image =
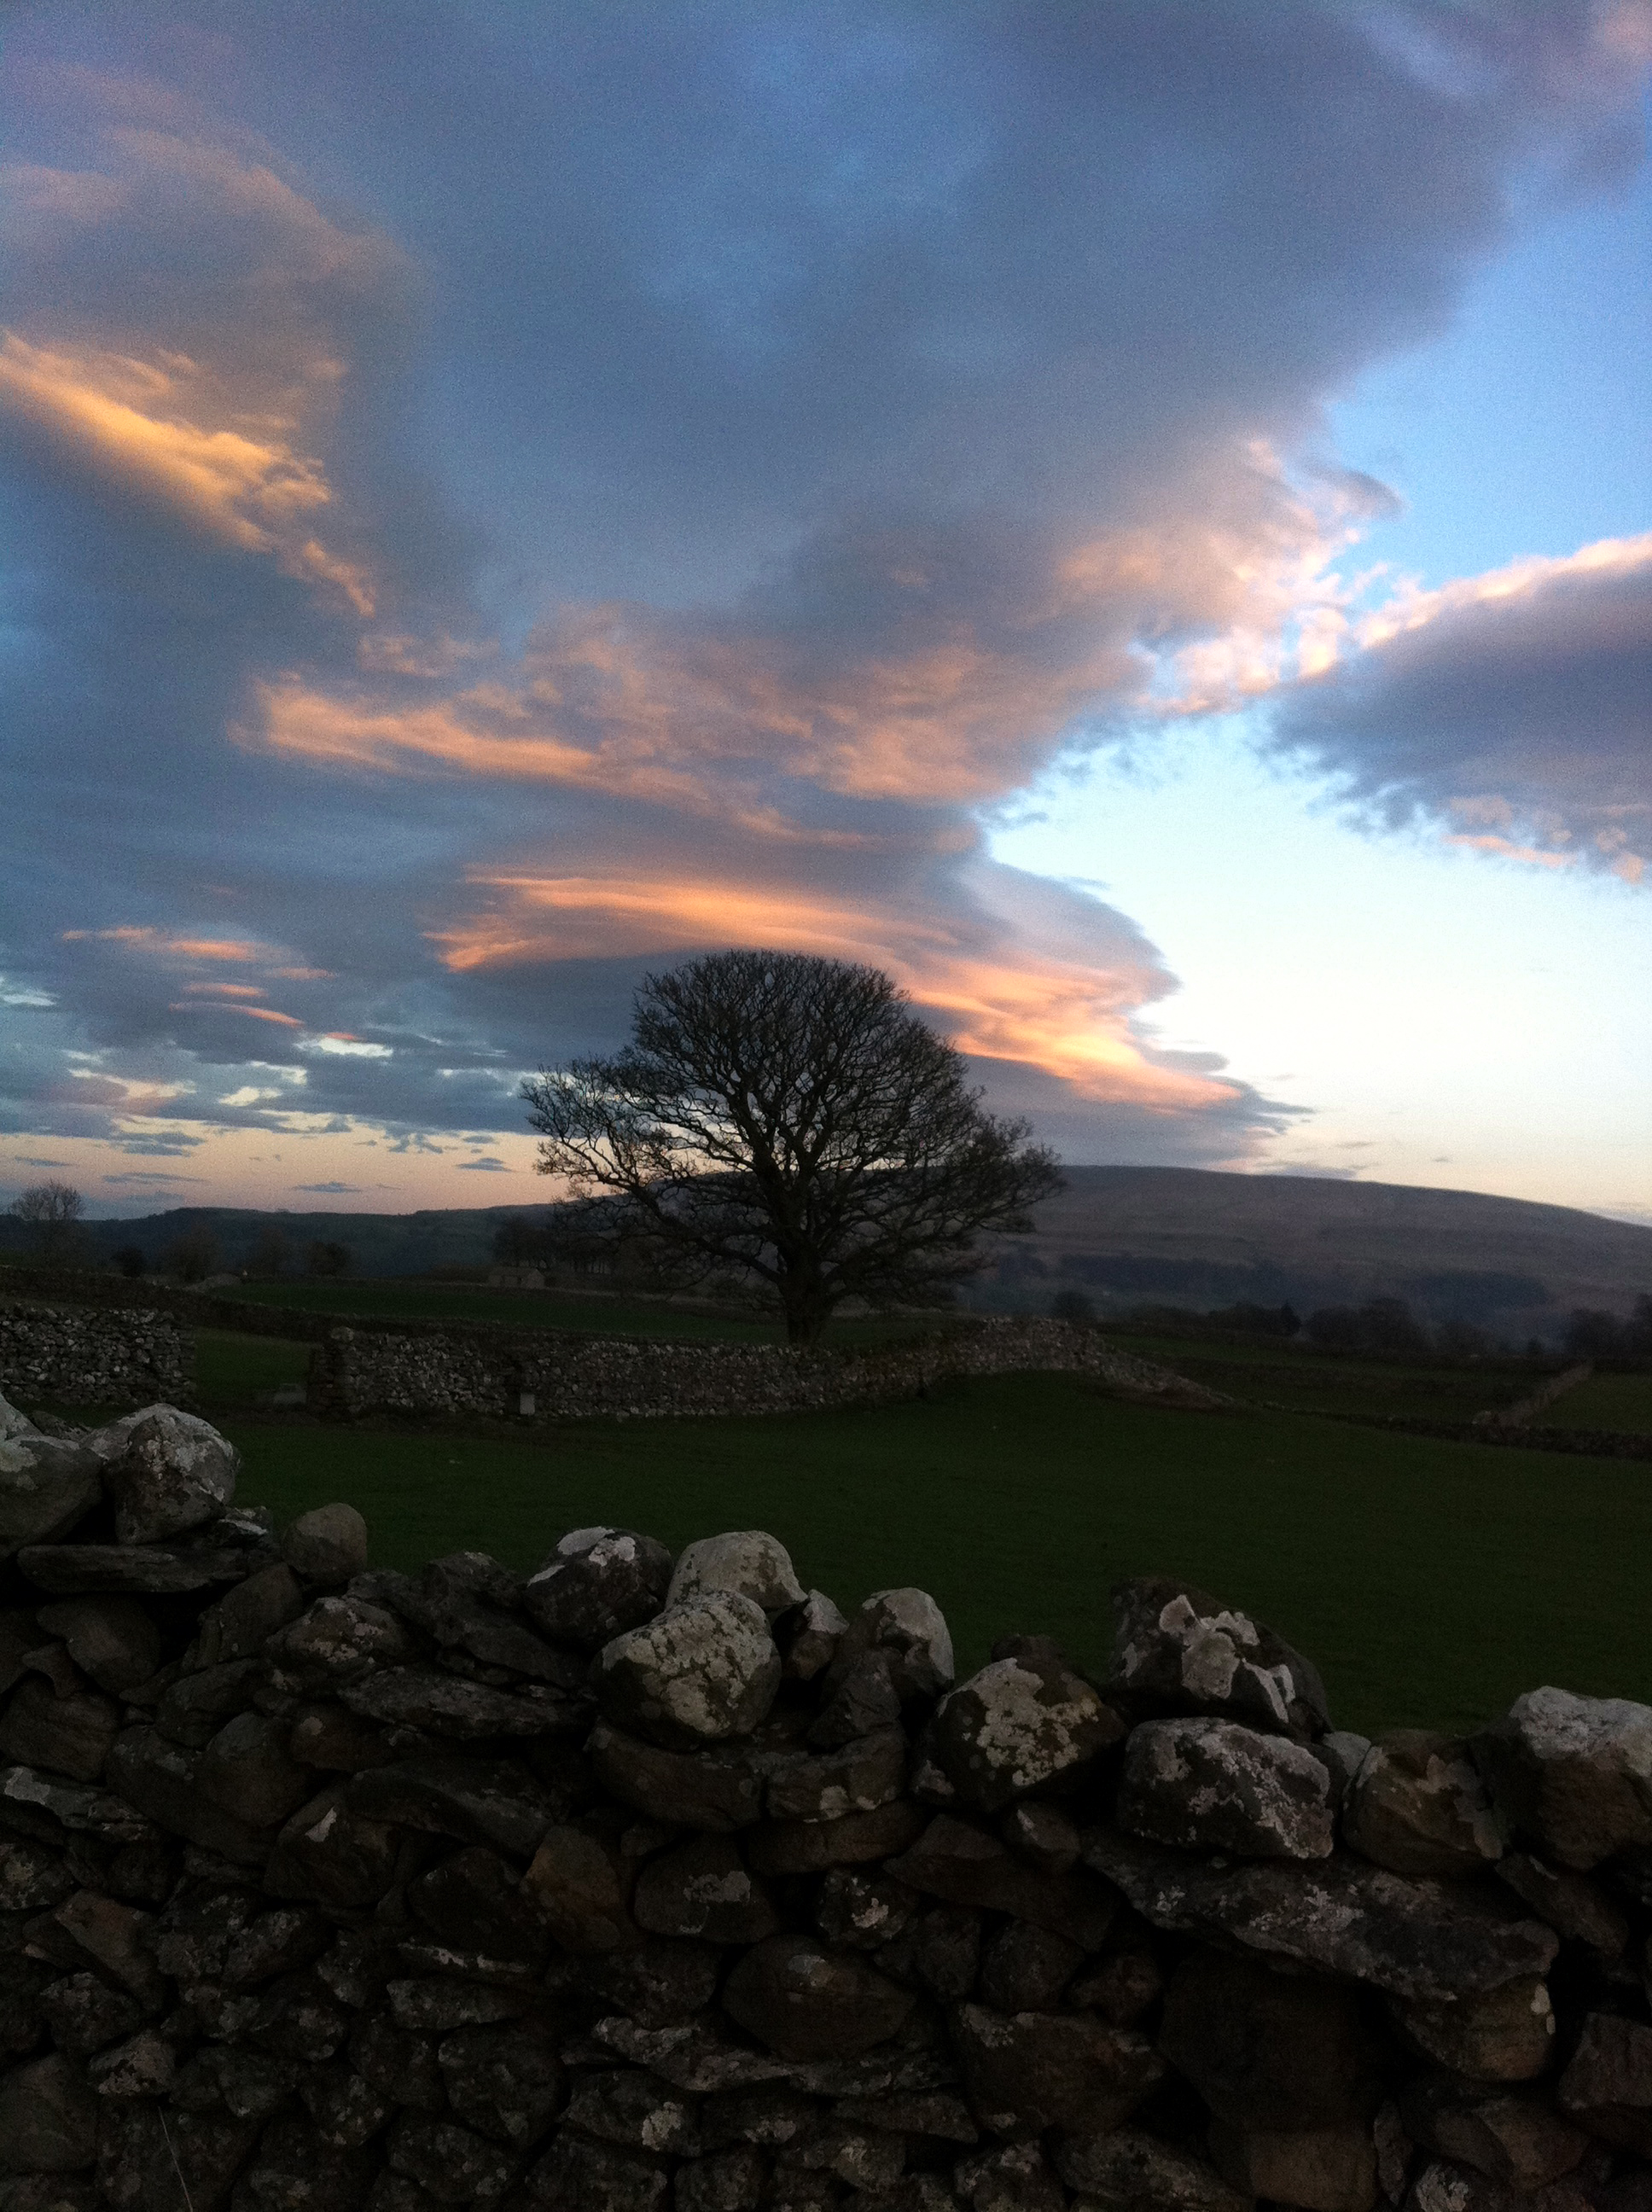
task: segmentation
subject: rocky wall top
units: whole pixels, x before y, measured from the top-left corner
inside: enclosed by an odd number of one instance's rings
[[[46,1398],[77,1405],[120,1405],[188,1396],[192,1389],[194,1364],[194,1333],[172,1316],[151,1307],[111,1312],[76,1307],[22,1304],[0,1299],[0,1386],[33,1402]]]
[[[575,1419],[607,1417],[671,1418],[797,1411],[907,1398],[951,1376],[1036,1370],[1078,1372],[1134,1397],[1212,1409],[1232,1401],[1161,1366],[1120,1351],[1093,1328],[1053,1320],[971,1319],[943,1331],[865,1349],[720,1342],[423,1325],[414,1334],[392,1327],[331,1328],[312,1379],[311,1401],[319,1410],[350,1418],[374,1412]]]
[[[234,1452],[204,1424],[161,1406],[83,1437],[47,1437],[0,1407],[0,2212],[423,2212],[469,2204],[516,2212],[1240,2212],[1260,2201],[1330,2212],[1644,2212],[1652,2200],[1652,1708],[1540,1688],[1467,1741],[1409,1730],[1372,1742],[1336,1729],[1314,1666],[1263,1625],[1172,1577],[1120,1586],[1110,1664],[1090,1676],[1044,1638],[1013,1635],[960,1683],[944,1618],[920,1589],[884,1590],[846,1615],[762,1532],[714,1534],[675,1557],[642,1533],[600,1527],[562,1534],[529,1577],[466,1553],[410,1577],[371,1568],[361,1516],[331,1505],[281,1529],[234,1503]]]

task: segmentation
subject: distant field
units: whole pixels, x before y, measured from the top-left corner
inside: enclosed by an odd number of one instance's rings
[[[281,1387],[306,1382],[313,1346],[307,1341],[237,1334],[231,1331],[203,1329],[197,1332],[196,1389],[200,1404],[208,1412],[248,1408]]]
[[[1478,1411],[1512,1403],[1536,1388],[1541,1376],[1533,1370],[1487,1369],[1461,1364],[1401,1364],[1374,1360],[1331,1358],[1291,1345],[1210,1344],[1179,1336],[1146,1337],[1131,1332],[1117,1337],[1121,1346],[1161,1362],[1201,1382],[1251,1402],[1266,1401],[1299,1411],[1413,1419],[1466,1425]]]
[[[461,1285],[347,1281],[247,1283],[222,1292],[227,1298],[309,1314],[422,1321],[459,1320],[504,1324],[518,1329],[557,1329],[592,1334],[649,1336],[705,1341],[774,1342],[785,1340],[780,1322],[708,1314],[641,1299],[581,1297],[575,1294],[477,1289]],[[910,1316],[837,1321],[829,1327],[827,1341],[841,1345],[878,1342],[909,1333],[915,1324]],[[934,1326],[927,1316],[919,1326]]]
[[[1652,1700],[1652,1649],[1643,1633],[1644,1561],[1652,1540],[1652,1480],[1642,1465],[1436,1442],[1289,1414],[1202,1415],[1115,1404],[1076,1378],[1029,1376],[951,1385],[931,1400],[866,1411],[765,1419],[573,1425],[516,1439],[225,1420],[246,1459],[240,1495],[288,1516],[326,1499],[350,1498],[367,1515],[378,1561],[408,1567],[458,1547],[485,1547],[519,1566],[535,1565],[563,1528],[604,1520],[648,1529],[672,1546],[726,1527],[766,1526],[788,1542],[803,1577],[851,1605],[872,1588],[914,1582],[933,1591],[949,1614],[965,1666],[980,1662],[994,1636],[1019,1629],[1057,1633],[1083,1660],[1099,1664],[1111,1639],[1106,1591],[1121,1574],[1181,1571],[1271,1621],[1319,1662],[1344,1726],[1472,1725],[1540,1682]]]
[[[1540,1421],[1560,1426],[1652,1433],[1652,1374],[1597,1375],[1561,1395],[1552,1407],[1538,1416]]]

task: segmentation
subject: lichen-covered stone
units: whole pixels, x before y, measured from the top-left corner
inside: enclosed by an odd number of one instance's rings
[[[811,1589],[802,1601],[774,1624],[777,1642],[782,1651],[786,1679],[810,1682],[825,1671],[835,1657],[848,1622],[837,1606],[827,1594]]]
[[[548,1636],[592,1653],[626,1631],[652,1618],[664,1605],[672,1571],[672,1556],[654,1540],[630,1530],[598,1527],[573,1530],[562,1536],[525,1588],[525,1603],[531,1616]]]
[[[1475,1891],[1412,1882],[1347,1855],[1317,1863],[1263,1863],[1238,1866],[1203,1865],[1098,1826],[1085,1839],[1084,1863],[1118,1885],[1139,1913],[1157,1927],[1242,1944],[1248,1948],[1363,1981],[1406,2000],[1451,2002],[1546,1974],[1559,1946],[1552,1930],[1533,1920],[1512,1919]]]
[[[1652,2156],[1652,2025],[1613,2014],[1595,2013],[1585,2019],[1576,2048],[1561,2076],[1557,2094],[1563,2111],[1589,2135],[1625,2150]]]
[[[30,1546],[0,1613],[0,1699],[52,1737],[25,1747],[64,1761],[77,1699],[127,1702],[101,1786],[19,1760],[0,1767],[0,2099],[52,2049],[92,2114],[95,2164],[0,2177],[0,2212],[177,2212],[186,2188],[197,2212],[440,2212],[445,2204],[590,2212],[1237,2212],[1254,2192],[1314,2212],[1652,2212],[1637,2165],[1652,2103],[1642,1918],[1652,1899],[1652,1844],[1625,1843],[1590,1878],[1527,1832],[1503,1858],[1406,1875],[1357,1855],[1248,1861],[1192,1823],[1162,1846],[1111,1826],[1125,1759],[1044,1755],[1016,1707],[1027,1677],[1087,1711],[1093,1690],[1046,1638],[1011,1637],[944,1708],[955,1724],[983,1681],[1016,1694],[976,1699],[961,1740],[1016,1736],[1007,1785],[940,1755],[938,1616],[920,1593],[887,1593],[853,1621],[785,1589],[701,1591],[790,1670],[766,1715],[742,1732],[670,1747],[594,1714],[586,1652],[528,1613],[521,1577],[482,1553],[454,1553],[416,1575],[366,1571],[312,1605],[262,1513],[228,1512],[164,1542]],[[1379,1855],[1451,1848],[1476,1801],[1454,1747],[1332,1737],[1299,1693],[1270,1724],[1156,1708],[1140,1683],[1126,1701],[1146,1745],[1157,1729],[1244,1747],[1260,1772],[1287,1773]],[[1278,1656],[1207,1613],[1245,1698]],[[743,1535],[687,1560],[708,1576],[756,1573]],[[1635,1786],[1621,1758],[1594,1807],[1608,1831]],[[598,1584],[594,1542],[564,1554],[568,1595]],[[632,1633],[676,1618],[663,1573]],[[34,1612],[27,1575],[62,1586]]]
[[[354,1810],[342,1788],[333,1788],[318,1794],[295,1812],[276,1837],[264,1870],[264,1885],[271,1896],[358,1909],[378,1901],[394,1880],[398,1839],[394,1830]]]
[[[10,1557],[22,1547],[52,1544],[69,1534],[100,1501],[103,1494],[100,1459],[87,1444],[46,1437],[0,1401],[8,1420],[0,1429],[0,1560]]]
[[[1557,2113],[1537,2094],[1476,2086],[1449,2073],[1421,2077],[1401,2087],[1397,2114],[1409,2138],[1426,2150],[1469,2166],[1513,2190],[1525,2192],[1540,2189],[1576,2169],[1589,2148],[1590,2136]]]
[[[1193,1585],[1160,1577],[1121,1583],[1113,1593],[1116,1638],[1107,1689],[1138,1715],[1202,1715],[1230,1719],[1257,1729],[1307,1737],[1323,1733],[1330,1725],[1323,1685],[1313,1664],[1265,1626]]]
[[[963,2071],[972,2108],[985,2128],[1003,2136],[1036,2134],[1049,2128],[1103,2129],[1121,2124],[1163,2077],[1165,2067],[1145,2039],[1130,2031],[1116,2031],[1086,2015],[1025,2012],[1008,2016],[978,2004],[964,2003],[952,2015],[951,2035]]]
[[[1272,1971],[1259,1962],[1213,1951],[1197,1951],[1178,1966],[1166,1990],[1158,2046],[1221,2120],[1261,2130],[1339,2126],[1363,2115],[1373,2058],[1355,1994],[1345,1984]]]
[[[76,1666],[103,1691],[119,1696],[149,1681],[161,1665],[161,1644],[159,1631],[141,1603],[135,1599],[113,1596],[65,1599],[39,1607],[35,1617],[44,1634],[62,1638]]]
[[[733,1839],[726,1835],[711,1834],[695,1838],[649,1861],[638,1880],[633,1900],[634,1915],[640,1927],[659,1935],[701,1937],[717,1943],[749,1945],[779,1931],[782,1923],[767,1888],[750,1873]]]
[[[606,1952],[638,1939],[626,1905],[619,1868],[613,1855],[595,1838],[568,1826],[549,1830],[523,1880],[524,1891],[559,1944],[576,1954]]]
[[[363,1680],[376,1668],[401,1666],[419,1656],[417,1645],[394,1613],[365,1598],[348,1595],[321,1597],[299,1618],[269,1638],[262,1650],[273,1686],[294,1694],[337,1694],[346,1686]]]
[[[736,1964],[723,1990],[722,2006],[740,2026],[783,2057],[805,2059],[853,2057],[893,2036],[912,2012],[914,1999],[853,1954],[835,1953],[811,1936],[777,1935],[751,1948]]]
[[[781,1664],[762,1610],[748,1597],[719,1592],[696,1597],[610,1641],[598,1656],[594,1674],[604,1716],[615,1727],[641,1735],[668,1749],[685,1751],[750,1732],[766,1716],[780,1681]]]
[[[1585,1698],[1553,1687],[1544,1687],[1517,1698],[1506,1715],[1472,1740],[1471,1750],[1509,1826],[1565,1867],[1583,1872],[1629,1847],[1652,1844],[1652,1707],[1626,1700]]]
[[[0,2078],[0,2173],[66,2173],[89,2167],[96,2156],[98,2118],[97,2104],[73,2065],[59,2053],[31,2063]]]
[[[1506,1841],[1503,1828],[1465,1744],[1430,1731],[1401,1729],[1374,1742],[1350,1785],[1342,1815],[1344,1840],[1366,1857],[1401,1875],[1447,1879],[1479,1873],[1500,1858]]]
[[[769,1821],[751,1831],[746,1847],[754,1870],[772,1875],[817,1874],[835,1867],[866,1863],[902,1851],[915,1840],[925,1823],[921,1809],[900,1799],[868,1812],[853,1812],[829,1820]]]
[[[431,1666],[384,1667],[341,1686],[337,1694],[347,1708],[363,1718],[388,1726],[417,1729],[442,1739],[458,1741],[530,1737],[562,1733],[582,1733],[589,1717],[589,1704],[544,1684],[530,1684],[504,1691]]]
[[[941,1814],[929,1821],[913,1847],[890,1863],[890,1871],[915,1889],[951,1902],[1007,1914],[1070,1939],[1085,1951],[1100,1950],[1113,1924],[1118,1901],[1116,1893],[1081,1869],[1061,1874],[1042,1874],[1011,1854],[995,1837],[969,1822]]]
[[[1546,2071],[1554,2050],[1555,2020],[1546,1983],[1527,1975],[1486,1990],[1394,2002],[1391,2014],[1404,2039],[1424,2056],[1469,2079],[1491,2081],[1525,2081]]]
[[[762,1812],[763,1778],[751,1765],[717,1747],[696,1753],[671,1752],[601,1723],[592,1731],[586,1747],[598,1778],[612,1795],[650,1818],[695,1829],[725,1832],[755,1823]]]
[[[72,1781],[92,1784],[101,1779],[122,1719],[118,1705],[82,1685],[67,1694],[58,1692],[50,1682],[35,1675],[18,1686],[0,1720],[0,1758],[55,1772]]]
[[[228,1859],[263,1864],[271,1841],[270,1832],[206,1798],[198,1789],[198,1753],[171,1742],[153,1727],[139,1726],[124,1731],[110,1753],[106,1773],[109,1788],[166,1831]]]
[[[1138,2130],[1126,2128],[1101,2134],[1080,2131],[1068,2136],[1057,2146],[1055,2163],[1061,2176],[1088,2203],[1094,2202],[1109,2208],[1109,2212],[1253,2212],[1254,2198],[1231,2187],[1204,2160]]]
[[[1605,1960],[1620,1957],[1630,1939],[1629,1920],[1600,1884],[1584,1875],[1550,1867],[1532,1854],[1513,1850],[1503,1856],[1495,1869],[1500,1880],[1539,1917],[1564,1937],[1585,1944]]]
[[[889,1655],[896,1692],[903,1703],[931,1699],[951,1686],[957,1673],[952,1642],[944,1613],[930,1594],[914,1588],[901,1587],[874,1592],[860,1607],[841,1637],[833,1669],[848,1665],[863,1654],[875,1650]]]
[[[898,1728],[887,1728],[817,1756],[801,1756],[777,1765],[768,1781],[766,1805],[772,1819],[818,1821],[835,1819],[852,1812],[869,1812],[901,1796],[907,1772],[908,1750],[905,1736]]]
[[[366,1521],[355,1507],[340,1503],[315,1508],[299,1516],[284,1532],[280,1541],[283,1559],[307,1583],[325,1588],[338,1588],[365,1570],[367,1562],[368,1534]]]
[[[437,2059],[451,2105],[474,2127],[518,2153],[525,2152],[543,2140],[566,2101],[566,2078],[552,2038],[519,2021],[507,2026],[489,2025],[465,2027],[446,2036],[438,2045]]]
[[[234,1447],[205,1420],[165,1404],[157,1404],[121,1419],[88,1440],[101,1462],[103,1486],[114,1503],[117,1541],[124,1545],[144,1545],[185,1534],[216,1518],[233,1500],[240,1458]]]
[[[721,1592],[739,1595],[757,1604],[770,1619],[805,1601],[806,1595],[797,1577],[788,1553],[777,1538],[760,1530],[731,1531],[691,1542],[677,1558],[666,1593],[665,1606],[673,1607],[701,1595]]]
[[[451,1748],[354,1772],[343,1792],[351,1813],[374,1822],[470,1843],[487,1844],[524,1858],[531,1857],[557,1815],[557,1800],[522,1763],[475,1755],[465,1757]]]
[[[1232,2122],[1218,2121],[1210,2132],[1209,2145],[1215,2164],[1226,2180],[1248,2194],[1312,2212],[1371,2212],[1378,2199],[1376,2154],[1370,2129],[1359,2122],[1310,2129],[1272,2130],[1242,2127]]]
[[[1125,1735],[1124,1723],[1090,1686],[1051,1654],[1000,1659],[989,1664],[944,1698],[935,1716],[933,1741],[940,1760],[962,1799],[985,1812],[998,1812],[1017,1800],[1078,1772]]]
[[[1267,1735],[1222,1719],[1177,1719],[1144,1723],[1130,1732],[1116,1808],[1120,1825],[1135,1834],[1181,1847],[1259,1857],[1309,1860],[1329,1856],[1334,1833],[1326,1769],[1307,1749],[1281,1735]]]

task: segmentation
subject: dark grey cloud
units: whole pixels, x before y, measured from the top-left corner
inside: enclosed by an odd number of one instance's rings
[[[1384,622],[1387,635],[1286,698],[1274,720],[1275,742],[1339,774],[1356,799],[1392,823],[1423,815],[1445,823],[1456,837],[1554,865],[1576,859],[1639,882],[1652,853],[1652,538],[1594,547],[1576,559],[1533,562],[1399,605]]]
[[[1325,392],[1368,359],[1440,325],[1467,270],[1509,233],[1510,180],[1538,163],[1564,182],[1625,174],[1631,70],[1584,0],[1531,11],[1148,0],[1087,10],[1033,7],[716,5],[686,10],[174,3],[134,15],[54,4],[11,13],[15,119],[0,409],[8,804],[1,822],[0,1128],[93,1137],[139,1158],[205,1158],[214,1130],[383,1128],[404,1148],[519,1130],[519,1071],[615,1038],[645,969],[754,933],[890,960],[966,1043],[998,1102],[1030,1113],[1077,1158],[1238,1158],[1281,1116],[1216,1060],[1160,1054],[1133,1021],[1175,981],[1127,916],[983,860],[977,811],[1122,716],[1175,653],[1285,623],[1295,577],[1383,494],[1309,463]],[[1446,647],[1474,625],[1450,613],[1291,700],[1281,728],[1390,805],[1445,804],[1478,744]],[[1550,730],[1521,771],[1467,794],[1536,806],[1566,739]],[[1598,690],[1615,646],[1572,629]],[[1582,699],[1553,650],[1546,696]],[[1627,804],[1603,767],[1588,805]]]

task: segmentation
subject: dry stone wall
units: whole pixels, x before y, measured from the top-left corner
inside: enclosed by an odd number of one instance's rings
[[[659,1418],[783,1412],[891,1401],[916,1395],[950,1376],[1037,1370],[1086,1374],[1123,1391],[1165,1402],[1212,1407],[1230,1402],[1217,1394],[1108,1345],[1092,1329],[1054,1321],[999,1320],[970,1323],[912,1342],[856,1352],[538,1331],[516,1333],[427,1326],[416,1331],[339,1327],[330,1331],[310,1400],[319,1410],[350,1418],[373,1412],[583,1418],[617,1415]]]
[[[361,1516],[337,1504],[281,1528],[234,1502],[234,1452],[203,1423],[161,1406],[88,1435],[46,1437],[0,1407],[0,2212],[1240,2212],[1262,2203],[1329,2212],[1644,2212],[1652,2200],[1652,1708],[1540,1688],[1467,1742],[1409,1730],[1372,1742],[1335,1729],[1314,1666],[1265,1626],[1175,1579],[1121,1585],[1111,1664],[1091,1677],[1039,1636],[1011,1636],[962,1682],[941,1611],[920,1589],[884,1590],[847,1615],[760,1532],[714,1534],[676,1556],[638,1531],[569,1531],[526,1577],[477,1553],[438,1560],[417,1577],[372,1569]]]
[[[195,1352],[193,1331],[159,1310],[138,1308],[113,1311],[78,1307],[0,1302],[0,1388],[20,1399],[96,1406],[143,1405],[161,1399],[188,1398],[192,1391]]]

